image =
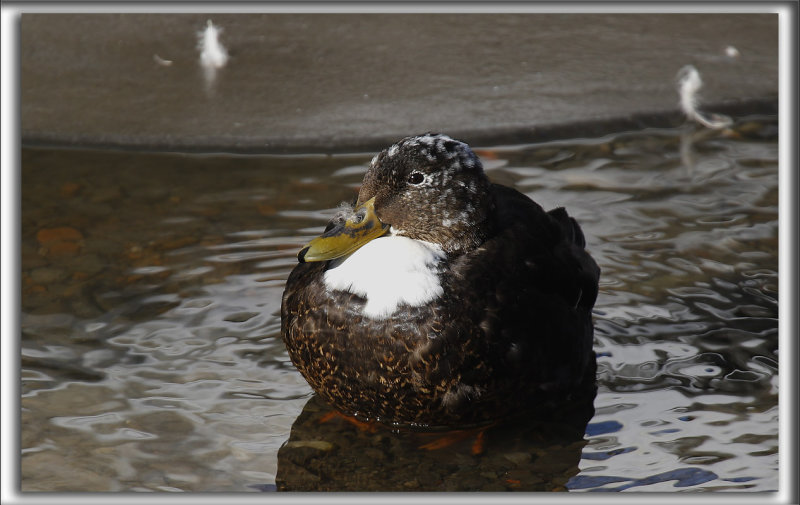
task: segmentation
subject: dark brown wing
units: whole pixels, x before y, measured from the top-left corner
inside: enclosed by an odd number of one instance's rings
[[[470,316],[481,329],[486,346],[484,362],[493,363],[500,393],[521,383],[528,388],[565,392],[581,384],[594,367],[592,310],[597,294],[600,269],[585,249],[585,240],[578,223],[561,208],[546,213],[540,206],[518,191],[499,185],[493,185],[496,212],[495,234],[480,247],[454,261],[449,289],[451,302],[470,309]]]

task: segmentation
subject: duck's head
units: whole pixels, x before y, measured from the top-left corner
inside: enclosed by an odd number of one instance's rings
[[[427,133],[423,135],[407,137],[376,155],[372,160],[363,181],[355,208],[351,212],[341,213],[331,221],[323,234],[310,242],[298,255],[300,262],[329,260],[351,253],[369,241],[387,234],[415,239],[438,245],[449,256],[457,255],[480,245],[489,233],[490,184],[483,170],[481,162],[468,145],[444,135]]]

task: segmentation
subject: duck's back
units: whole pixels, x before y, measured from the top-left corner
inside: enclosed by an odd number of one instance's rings
[[[454,261],[451,290],[464,306],[472,306],[471,316],[482,330],[492,362],[499,364],[495,372],[513,384],[561,394],[580,386],[588,379],[593,381],[594,361],[591,311],[597,296],[599,268],[585,249],[585,240],[580,226],[562,207],[547,212],[523,194],[504,186],[494,185],[496,208],[496,233],[479,248]]]

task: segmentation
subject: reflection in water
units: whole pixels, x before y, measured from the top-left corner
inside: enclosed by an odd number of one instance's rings
[[[777,490],[778,482],[778,186],[777,118],[752,118],[722,131],[692,137],[690,163],[681,161],[682,128],[618,134],[596,139],[478,150],[492,180],[516,187],[546,208],[565,206],[582,224],[591,253],[604,271],[594,313],[598,387],[593,416],[581,437],[562,437],[556,426],[527,424],[486,430],[484,453],[472,455],[473,436],[437,451],[420,450],[429,435],[360,431],[340,418],[319,424],[323,409],[290,362],[280,339],[279,299],[299,247],[322,230],[340,202],[352,198],[372,154],[325,156],[210,156],[97,151],[26,149],[22,151],[21,275],[21,478],[23,491],[246,491],[335,487],[397,489],[567,489],[573,491]]]
[[[278,452],[277,486],[279,491],[494,491],[513,490],[536,491],[565,491],[568,479],[577,473],[587,422],[593,417],[593,391],[574,403],[540,418],[529,416],[489,427],[452,431],[426,432],[394,431],[377,424],[358,424],[339,415],[316,395],[312,396],[293,425],[289,439]]]

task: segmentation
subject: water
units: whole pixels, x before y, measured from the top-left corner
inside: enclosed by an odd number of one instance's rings
[[[269,491],[280,489],[667,491],[773,491],[778,489],[778,178],[777,119],[752,117],[725,133],[697,132],[689,128],[624,133],[602,138],[519,146],[497,146],[479,150],[491,179],[517,187],[547,208],[564,205],[583,225],[590,250],[603,270],[595,316],[599,390],[593,404],[577,406],[570,423],[519,424],[483,433],[460,432],[447,447],[429,450],[441,434],[398,433],[355,426],[331,414],[292,367],[279,337],[279,297],[300,245],[320,232],[340,201],[352,199],[373,153],[329,156],[211,156],[68,150],[24,149],[22,153],[21,475],[23,491]]]

